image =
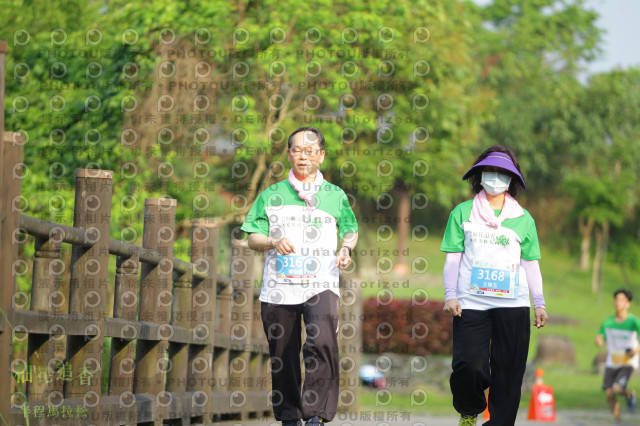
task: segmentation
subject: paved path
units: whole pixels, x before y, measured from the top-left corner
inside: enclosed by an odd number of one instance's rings
[[[345,415],[339,416],[327,425],[334,426],[395,426],[399,425],[406,426],[457,426],[459,418],[454,416],[433,416],[422,414],[411,414],[408,419],[399,417],[397,419],[381,420],[363,419]],[[552,425],[559,426],[578,426],[613,425],[614,423],[610,414],[604,411],[573,411],[565,410],[558,412],[556,421],[552,423],[528,421],[526,417],[527,413],[521,410],[514,426],[548,426]],[[280,426],[280,422],[276,422],[272,418],[262,420],[236,421],[216,423],[214,425],[227,426]],[[621,426],[640,425],[640,414],[630,414],[623,412]],[[478,421],[478,425],[482,425],[483,421]]]

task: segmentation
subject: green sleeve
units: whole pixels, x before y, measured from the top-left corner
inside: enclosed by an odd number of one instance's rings
[[[464,231],[462,227],[462,216],[460,208],[455,208],[450,214],[445,231],[440,249],[442,252],[461,252],[465,250],[464,241]]]
[[[358,232],[358,226],[357,221],[355,215],[352,210],[347,196],[343,191],[341,198],[339,217],[337,221],[339,232],[339,238],[342,240],[346,234]]]
[[[264,200],[264,192],[258,196],[247,215],[241,228],[241,230],[247,233],[258,233],[267,236],[269,235],[269,221],[266,212]]]
[[[537,260],[541,258],[539,243],[535,222],[531,216],[529,215],[530,224],[528,228],[528,231],[525,237],[521,243],[521,258],[528,261]]]
[[[603,322],[597,334],[599,335],[603,335],[605,338],[606,341],[606,335],[605,331],[604,322]]]

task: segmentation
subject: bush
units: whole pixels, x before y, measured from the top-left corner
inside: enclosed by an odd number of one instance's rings
[[[364,301],[363,330],[363,341],[364,351],[370,353],[392,352],[421,355],[452,354],[452,317],[442,311],[444,301],[430,301],[418,305],[409,300],[394,300],[387,304],[379,303],[376,298],[369,298]]]

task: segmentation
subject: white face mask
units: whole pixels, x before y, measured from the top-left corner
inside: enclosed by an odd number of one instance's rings
[[[488,194],[493,195],[498,195],[503,193],[507,191],[511,180],[510,176],[497,172],[482,172],[481,179],[481,184],[484,189]]]

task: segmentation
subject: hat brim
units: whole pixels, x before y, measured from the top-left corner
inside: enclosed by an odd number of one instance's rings
[[[471,167],[465,174],[462,179],[465,180],[472,176],[477,169],[484,167],[494,167],[502,169],[512,173],[519,181],[522,186],[526,191],[526,183],[522,175],[518,170],[509,156],[501,153],[492,153],[484,159]]]

